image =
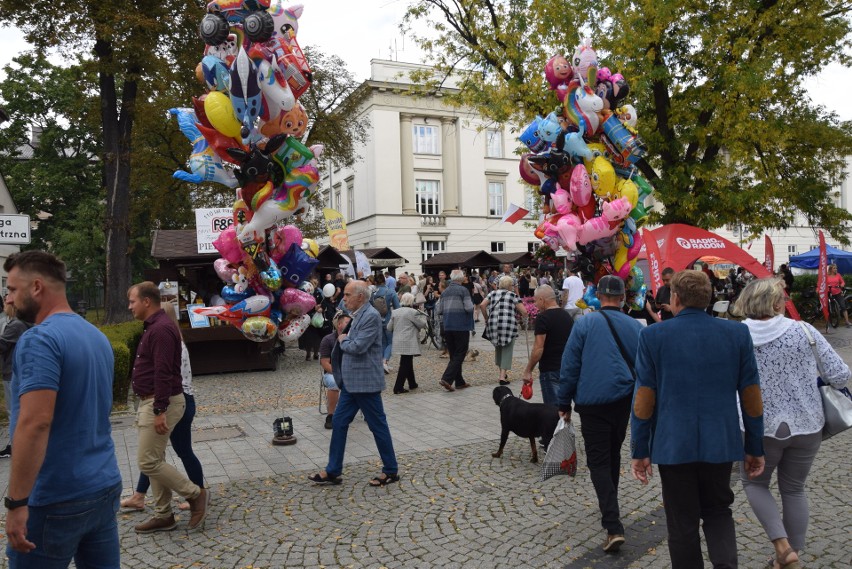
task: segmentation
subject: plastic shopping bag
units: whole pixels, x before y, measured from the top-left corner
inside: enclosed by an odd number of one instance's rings
[[[542,464],[540,478],[542,482],[556,475],[568,475],[572,477],[576,476],[577,466],[576,443],[576,434],[573,424],[560,418]]]

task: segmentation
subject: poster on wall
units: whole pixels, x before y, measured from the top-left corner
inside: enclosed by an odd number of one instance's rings
[[[218,253],[213,244],[220,232],[230,227],[233,223],[233,212],[232,208],[200,208],[195,210],[196,218],[196,227],[197,253]]]

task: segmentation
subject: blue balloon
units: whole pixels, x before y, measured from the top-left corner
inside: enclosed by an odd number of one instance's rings
[[[225,285],[221,291],[222,298],[228,303],[237,303],[255,294],[249,287],[245,292],[237,292],[232,285]]]
[[[307,280],[319,262],[318,260],[311,257],[300,248],[297,244],[293,243],[279,263],[279,269],[284,280],[288,282],[293,286],[298,286],[303,281]]]
[[[601,308],[600,300],[596,296],[596,285],[588,285],[583,297],[584,302],[586,303],[588,307],[596,310],[600,310]]]

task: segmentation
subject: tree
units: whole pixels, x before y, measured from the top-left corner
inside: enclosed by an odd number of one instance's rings
[[[131,278],[130,198],[132,143],[139,101],[144,101],[154,85],[148,82],[158,69],[161,76],[168,76],[171,69],[181,69],[180,64],[186,60],[186,51],[195,45],[195,53],[200,53],[201,41],[193,38],[203,12],[199,4],[172,0],[119,0],[108,3],[85,0],[81,2],[37,0],[21,3],[10,0],[0,0],[0,24],[12,24],[24,31],[27,40],[39,50],[62,46],[63,53],[77,54],[88,63],[98,78],[96,92],[100,103],[102,184],[105,190],[106,292],[106,322],[120,322],[130,318],[125,305],[125,295]]]
[[[104,212],[100,170],[98,162],[99,147],[95,129],[85,120],[93,104],[92,99],[82,96],[91,80],[80,67],[62,68],[52,65],[42,56],[27,54],[14,59],[19,68],[5,67],[6,78],[0,84],[0,97],[4,102],[10,124],[0,132],[0,168],[19,211],[38,223],[32,233],[32,243],[27,247],[52,251],[65,261],[78,288],[90,290],[103,282],[104,255],[102,221]]]
[[[650,149],[642,171],[653,178],[657,197],[666,207],[654,220],[663,223],[686,223],[710,229],[726,225],[741,225],[754,235],[768,228],[787,228],[800,213],[810,225],[823,227],[840,242],[849,243],[843,223],[852,220],[849,213],[835,205],[829,191],[842,181],[845,156],[852,145],[852,126],[809,101],[804,85],[820,66],[833,61],[849,62],[852,4],[845,0],[818,0],[804,5],[786,0],[758,0],[754,2],[707,2],[700,0],[616,0],[561,2],[506,0],[418,0],[408,9],[406,26],[420,20],[437,34],[416,38],[439,72],[429,86],[434,89],[453,71],[461,74],[460,92],[448,98],[497,121],[525,124],[535,115],[551,111],[557,102],[544,81],[543,64],[552,53],[572,54],[582,34],[592,38],[601,64],[623,73],[631,86],[630,100],[638,110],[640,133]]]

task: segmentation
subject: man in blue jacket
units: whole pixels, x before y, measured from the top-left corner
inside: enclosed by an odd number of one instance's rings
[[[602,307],[600,312],[584,316],[576,320],[563,353],[557,400],[560,414],[566,421],[570,420],[572,400],[581,418],[581,428],[590,474],[597,496],[602,517],[601,525],[607,531],[602,550],[609,553],[617,551],[625,541],[618,503],[618,489],[621,447],[625,438],[634,388],[634,362],[641,324],[620,311],[625,299],[625,284],[618,276],[606,275],[597,284],[597,294]]]
[[[752,341],[747,327],[740,323],[710,317],[704,310],[710,301],[712,290],[709,278],[703,272],[690,270],[676,273],[671,282],[671,306],[675,317],[667,322],[647,328],[640,335],[636,362],[637,382],[631,425],[632,443],[632,475],[646,485],[652,472],[651,463],[658,463],[667,522],[669,552],[673,569],[703,567],[698,524],[702,521],[710,560],[714,568],[736,568],[738,563],[735,527],[730,507],[734,498],[730,485],[732,462],[742,460],[750,479],[760,475],[764,467],[762,399]],[[745,433],[743,440],[737,409],[738,394]],[[712,355],[713,365],[708,365],[707,355]]]
[[[370,485],[380,486],[399,481],[398,466],[380,392],[386,388],[382,360],[382,319],[378,312],[369,302],[370,297],[367,284],[363,281],[352,281],[344,288],[343,301],[352,318],[350,325],[339,335],[331,354],[332,372],[341,393],[332,420],[332,434],[330,443],[328,463],[324,472],[312,475],[309,479],[318,484],[340,484],[348,429],[357,412],[361,410],[373,436],[383,464],[382,475],[371,480]]]

